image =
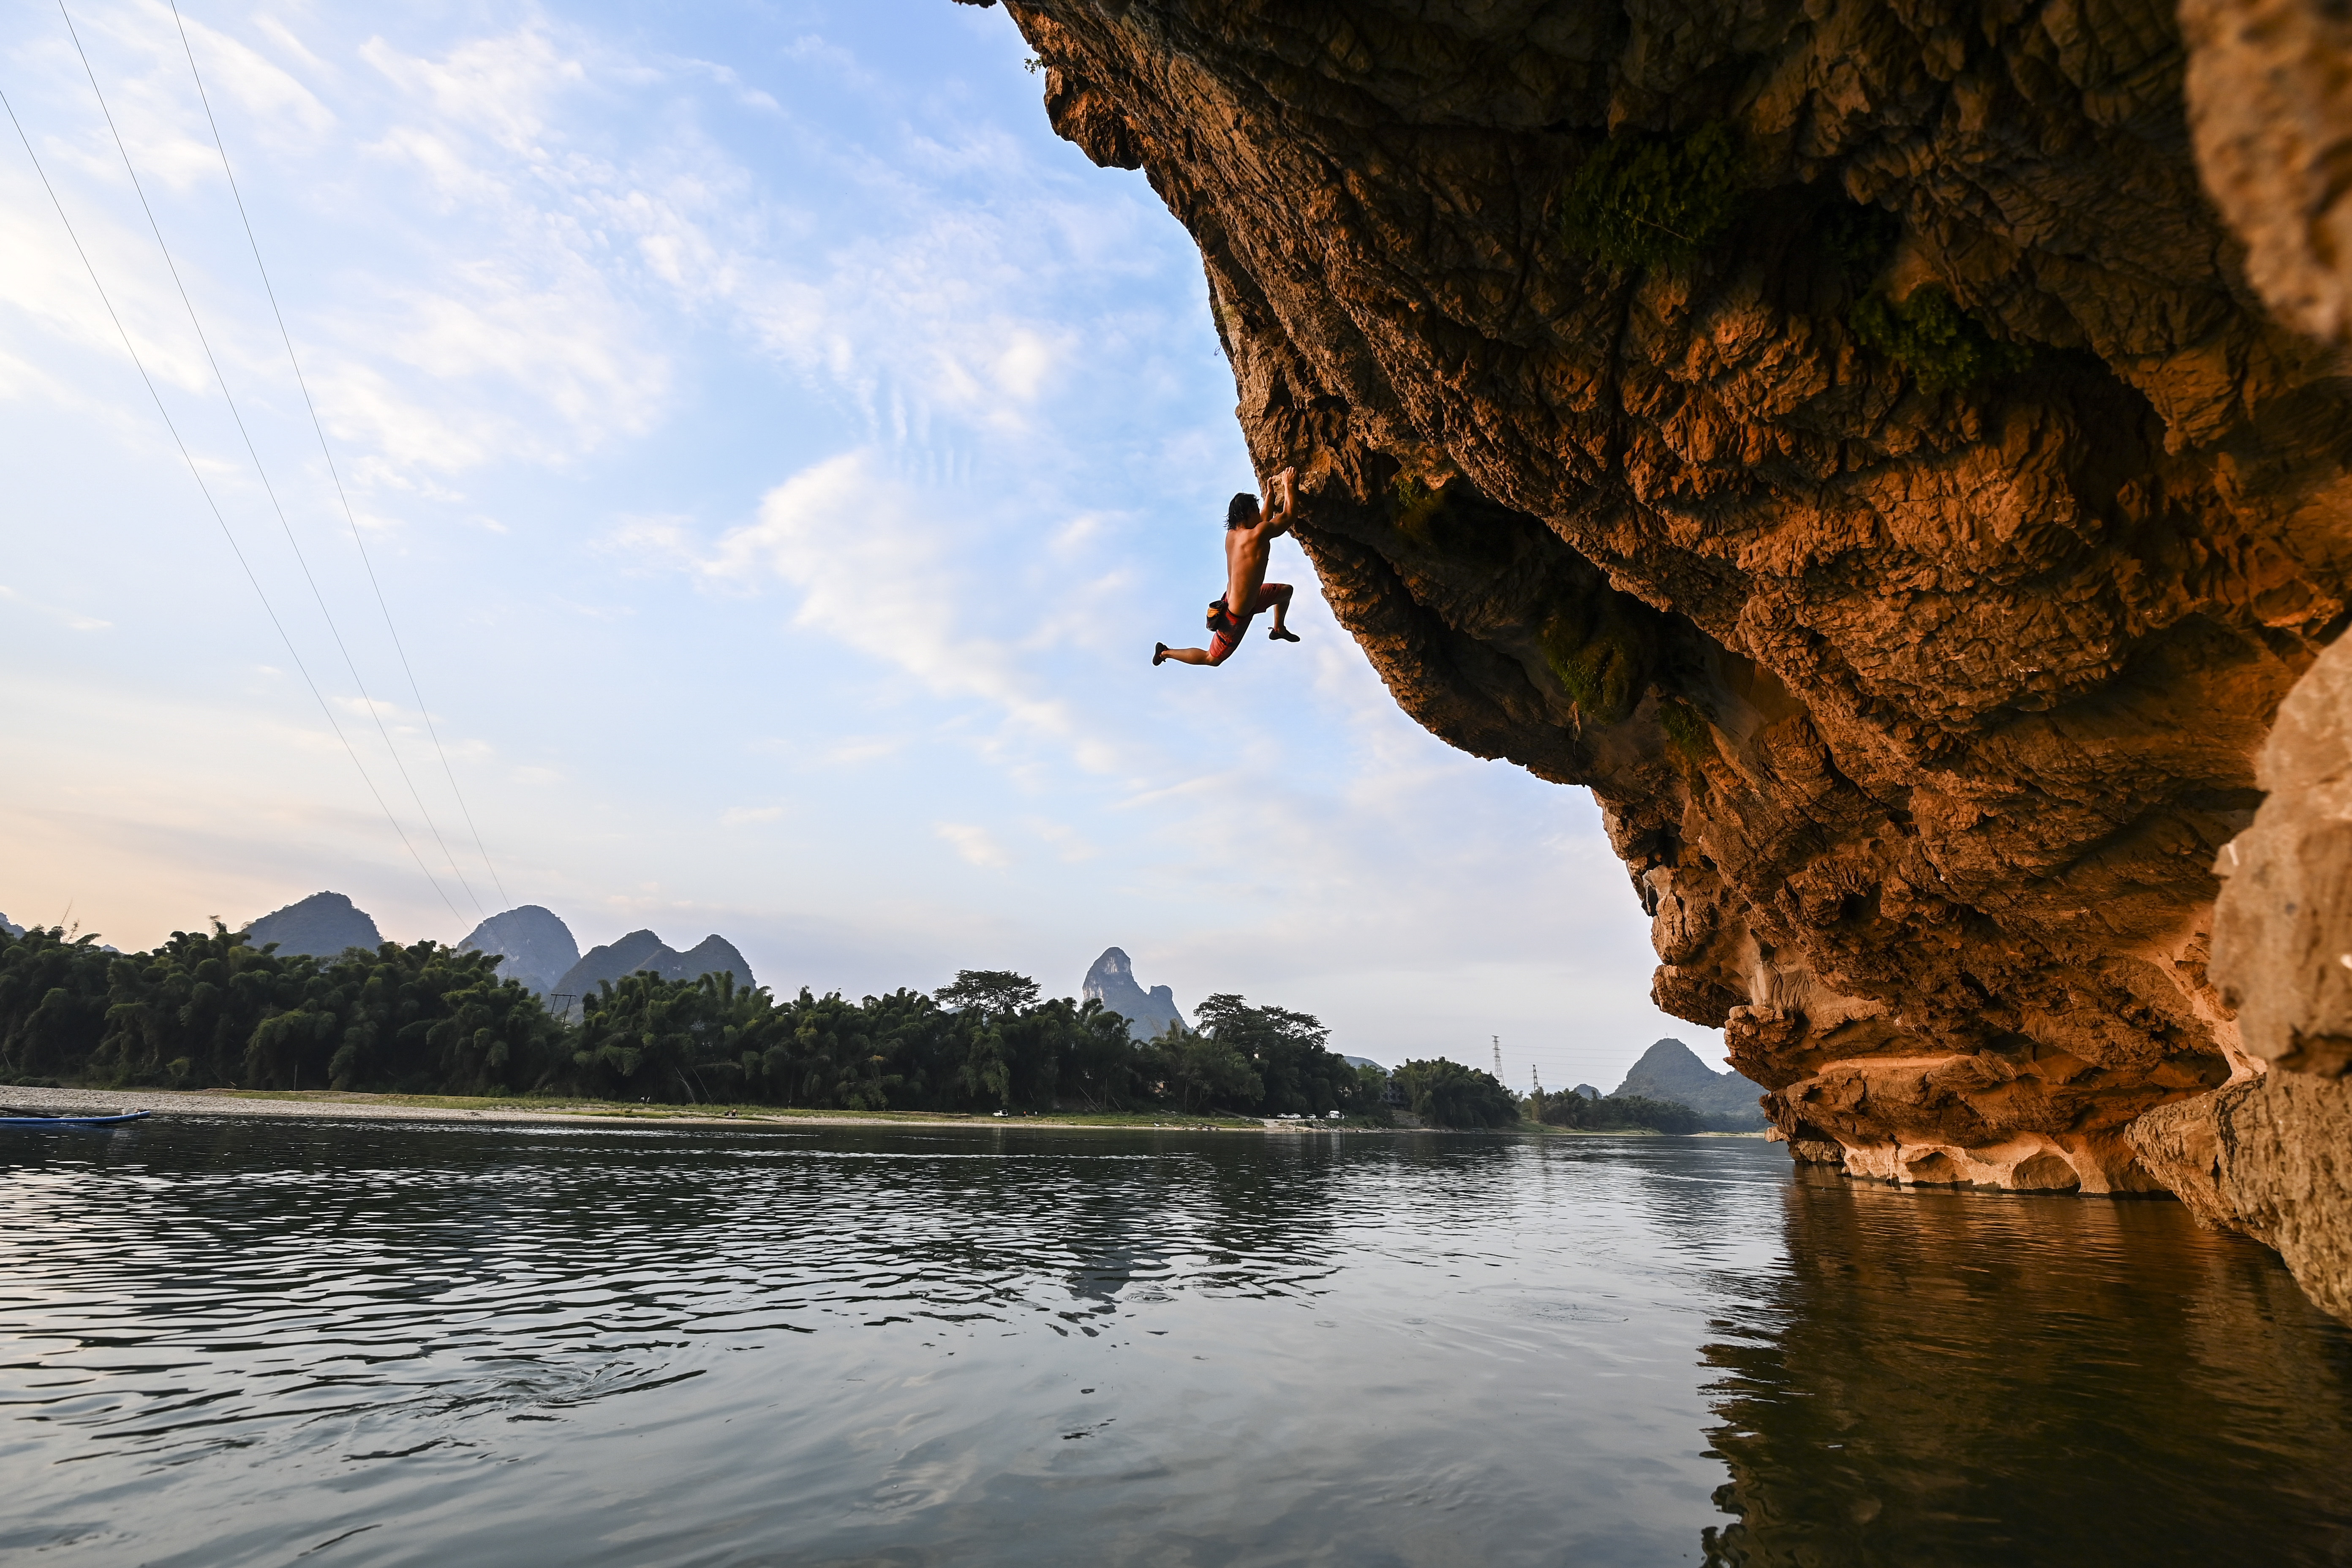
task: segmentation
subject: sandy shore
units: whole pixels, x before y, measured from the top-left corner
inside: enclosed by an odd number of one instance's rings
[[[680,1106],[583,1102],[394,1096],[328,1091],[169,1090],[156,1089],[105,1090],[0,1086],[0,1106],[41,1114],[108,1113],[143,1109],[160,1115],[250,1118],[295,1118],[449,1122],[476,1121],[612,1127],[617,1124],[746,1127],[858,1125],[1124,1131],[1131,1130],[1254,1131],[1373,1131],[1301,1121],[1088,1120],[1051,1116],[982,1117],[916,1112],[866,1114],[737,1108],[732,1117]]]
[[[787,1110],[772,1107],[734,1107],[732,1116],[690,1107],[610,1102],[383,1095],[329,1091],[173,1090],[154,1089],[105,1090],[0,1086],[0,1106],[38,1114],[110,1113],[141,1109],[163,1116],[334,1119],[431,1122],[488,1121],[604,1127],[644,1125],[791,1128],[814,1126],[953,1127],[1071,1131],[1148,1131],[1304,1133],[1419,1132],[1466,1136],[1493,1135],[1413,1126],[1381,1128],[1311,1121],[1083,1116],[1065,1113],[1000,1118],[922,1112],[860,1113]],[[1658,1137],[1642,1130],[1588,1131],[1522,1125],[1501,1131],[1557,1137]],[[1710,1138],[1762,1138],[1763,1132],[1694,1134]]]

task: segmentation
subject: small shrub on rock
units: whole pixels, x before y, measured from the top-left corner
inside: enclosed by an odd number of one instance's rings
[[[1611,138],[1587,158],[1568,184],[1563,205],[1564,235],[1571,247],[1614,265],[1636,267],[1688,260],[1723,233],[1737,216],[1746,188],[1742,163],[1729,125],[1715,121],[1676,140],[1623,133]]]
[[[1962,390],[2024,370],[2033,355],[2027,344],[1996,340],[1940,286],[1921,286],[1898,304],[1881,292],[1873,292],[1855,302],[1847,321],[1864,345],[1902,364],[1925,392],[1937,393]]]
[[[1639,628],[1607,598],[1569,604],[1547,621],[1540,637],[1545,661],[1585,721],[1604,725],[1620,723],[1631,715],[1647,687],[1650,662],[1646,643]]]

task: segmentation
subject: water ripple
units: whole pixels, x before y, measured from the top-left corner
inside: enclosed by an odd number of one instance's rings
[[[194,1119],[6,1147],[0,1221],[0,1546],[138,1563],[1650,1563],[1696,1558],[1707,1527],[1724,1562],[1972,1562],[2017,1531],[2018,1472],[2042,1463],[2078,1476],[2082,1400],[2105,1400],[2096,1465],[2170,1542],[2238,1543],[2259,1514],[2271,1562],[2334,1549],[2352,1359],[2257,1250],[2196,1233],[2174,1206],[1975,1203],[1793,1182],[1776,1151],[1719,1141],[1265,1138],[1141,1132],[595,1130]],[[2168,1415],[2141,1393],[2157,1366],[2199,1423],[2197,1484],[2177,1485]]]

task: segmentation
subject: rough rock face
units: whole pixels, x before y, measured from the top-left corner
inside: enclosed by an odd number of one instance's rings
[[[2243,1233],[2276,1249],[2313,1300],[2339,1318],[2352,1322],[2352,1083],[2281,1070],[2231,1086],[2214,1095],[2161,1107],[2136,1122],[2130,1135],[2152,1169],[2185,1200],[2200,1220],[2216,1228]]]
[[[2251,279],[2279,318],[2321,340],[2352,343],[2352,11],[2307,0],[2185,0],[2179,18],[2192,47],[2186,90],[2200,162],[2213,199],[2248,247],[2247,270]]]
[[[2112,1193],[2152,1185],[2122,1130],[2143,1113],[2255,1072],[2207,974],[2215,857],[2261,802],[2252,765],[2279,700],[2343,623],[2352,565],[2352,397],[2333,352],[2272,321],[2244,279],[2241,247],[2200,192],[2182,92],[2187,54],[2170,5],[2144,0],[2029,6],[1853,0],[1565,4],[1529,0],[1006,0],[1045,68],[1052,123],[1102,164],[1139,168],[1199,243],[1255,460],[1303,471],[1303,542],[1330,601],[1407,710],[1452,744],[1595,791],[1654,930],[1659,1004],[1725,1035],[1793,1149],[1877,1176]]]
[[[2330,647],[2287,698],[2263,753],[2258,778],[2268,795],[2250,828],[2224,847],[2217,868],[2225,878],[2217,912],[2211,973],[2225,1002],[2236,1010],[2245,1048],[2271,1070],[2218,1094],[2158,1109],[2135,1124],[2130,1134],[2147,1163],[2209,1224],[2242,1231],[2277,1248],[2315,1301],[2352,1321],[2352,640]]]

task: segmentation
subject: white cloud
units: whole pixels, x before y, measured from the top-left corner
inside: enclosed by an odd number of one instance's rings
[[[961,858],[976,868],[1002,868],[1011,864],[1011,858],[986,828],[974,825],[952,823],[940,823],[934,826],[938,836],[950,844]]]
[[[436,60],[404,55],[379,37],[367,41],[359,51],[363,59],[414,97],[424,99],[445,120],[486,133],[509,152],[530,155],[542,152],[540,144],[557,96],[587,81],[584,62],[563,55],[543,26],[530,26],[499,37],[467,40]]]
[[[244,124],[259,127],[280,144],[300,138],[314,142],[332,132],[338,119],[299,79],[232,36],[216,30],[182,10],[178,18],[209,90],[244,111]],[[136,37],[166,37],[160,70],[171,71],[176,35],[160,35],[161,26],[172,25],[172,14],[165,6],[147,3]],[[265,16],[256,16],[255,24],[315,74],[330,74],[329,69],[280,25]]]
[[[35,600],[5,585],[0,585],[0,599],[16,604],[55,621],[74,631],[86,632],[111,629],[112,622],[79,612]]]
[[[631,570],[691,568],[699,564],[695,542],[690,531],[691,519],[679,515],[625,515],[593,544],[601,552],[630,558],[635,563]]]
[[[819,755],[819,762],[832,766],[851,766],[898,755],[906,744],[905,737],[856,736],[840,741],[825,748]]]
[[[859,449],[815,464],[767,493],[756,521],[725,535],[702,569],[712,581],[749,583],[763,569],[803,591],[796,623],[906,671],[936,695],[981,699],[1001,709],[1017,727],[1048,737],[1070,738],[1076,730],[1066,703],[1043,694],[1041,683],[1020,668],[1010,644],[961,625],[976,584],[956,571],[950,530],[918,492],[883,475],[872,453]],[[1098,743],[1089,750],[1088,765],[1100,766],[1107,761]]]
[[[1068,825],[1044,818],[1032,816],[1024,821],[1024,826],[1034,835],[1055,847],[1060,859],[1066,863],[1081,863],[1097,858],[1101,852],[1099,847]]]

